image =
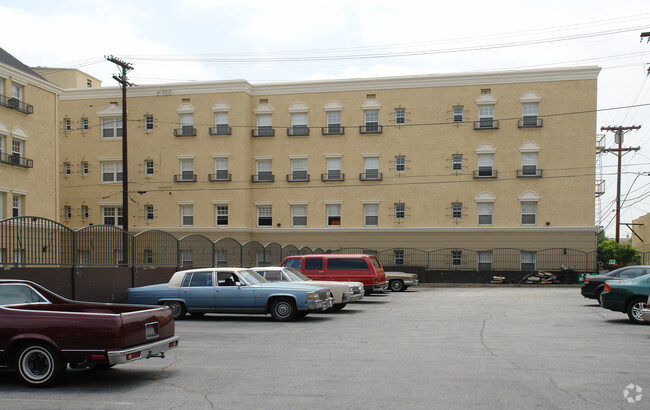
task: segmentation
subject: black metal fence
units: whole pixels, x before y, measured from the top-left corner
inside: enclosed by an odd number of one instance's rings
[[[512,271],[557,270],[563,267],[579,271],[596,271],[597,258],[596,253],[564,248],[533,250],[502,248],[479,250],[453,248],[428,251],[408,248],[397,248],[378,251],[364,248],[323,249],[280,244],[273,242],[264,245],[256,241],[241,243],[231,238],[223,238],[213,241],[203,235],[191,234],[179,239],[162,230],[148,230],[133,235],[113,225],[93,225],[76,230],[72,230],[54,221],[38,217],[16,217],[0,220],[0,266],[6,267],[45,266],[87,266],[176,267],[237,266],[241,267],[278,265],[287,256],[303,254],[348,253],[363,253],[376,255],[382,264],[388,266],[422,267],[432,270],[448,270],[471,271],[481,270]],[[642,260],[650,259],[650,255],[644,253]]]

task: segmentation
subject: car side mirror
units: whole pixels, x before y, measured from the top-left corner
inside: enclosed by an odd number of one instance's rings
[[[241,282],[235,282],[236,285],[239,289],[242,285]]]

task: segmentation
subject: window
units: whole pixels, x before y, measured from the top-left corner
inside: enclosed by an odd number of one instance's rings
[[[370,133],[379,132],[379,110],[366,110],[364,113],[364,120],[365,132]]]
[[[341,226],[341,205],[337,204],[326,204],[327,220],[327,226]]]
[[[147,115],[144,117],[145,129],[145,130],[149,131],[154,129],[154,119],[153,115]]]
[[[89,217],[89,210],[88,206],[84,205],[82,206],[81,207],[81,213],[82,219],[88,219]]]
[[[274,131],[272,125],[272,114],[257,114],[257,136],[274,136]]]
[[[452,267],[458,267],[462,266],[462,251],[452,251],[451,255],[452,261]]]
[[[379,204],[364,204],[364,226],[378,226],[378,218]]]
[[[180,205],[181,215],[181,226],[192,226],[194,225],[193,220],[193,205],[191,204]]]
[[[494,105],[479,105],[479,128],[494,128]]]
[[[478,205],[478,225],[492,225],[493,221],[493,203],[485,202],[479,202]]]
[[[145,205],[144,208],[145,215],[145,219],[146,221],[150,221],[154,220],[154,209],[153,205]]]
[[[478,270],[481,271],[491,271],[492,269],[492,252],[490,251],[486,251],[482,252],[478,252]]]
[[[401,220],[405,219],[405,204],[403,203],[396,203],[394,206],[395,215],[395,219]]]
[[[395,249],[393,252],[394,261],[394,265],[404,265],[404,250],[399,249]]]
[[[107,162],[101,162],[102,182],[108,183],[115,182],[121,182],[123,178],[122,161],[111,161]]]
[[[462,203],[452,203],[452,218],[455,219],[461,219],[462,217]]]
[[[268,227],[272,226],[272,206],[258,206],[257,209],[258,227]]]
[[[89,128],[89,123],[87,118],[82,118],[81,121],[82,129],[83,131],[87,131]]]
[[[395,159],[395,171],[397,172],[401,172],[405,171],[405,163],[406,161],[405,156],[396,156]]]
[[[66,205],[65,207],[64,205],[64,217],[65,219],[69,219],[72,218],[72,213],[71,206]]]
[[[153,251],[150,249],[144,249],[144,263],[148,265],[153,264]]]
[[[361,179],[364,180],[380,180],[381,176],[379,172],[379,158],[375,156],[370,157],[364,157],[364,173]]]
[[[71,175],[71,165],[69,162],[65,162],[63,165],[63,172],[65,176]]]
[[[538,152],[523,152],[522,155],[522,176],[537,176],[537,172]]]
[[[536,225],[537,202],[521,202],[521,225]]]
[[[122,207],[102,207],[102,223],[106,225],[123,226],[123,212]]]
[[[89,251],[85,250],[79,250],[77,256],[78,254],[78,263],[81,265],[88,265],[90,261],[90,255]]]
[[[538,103],[522,103],[522,123],[523,127],[534,127],[538,126]]]
[[[521,270],[530,272],[531,271],[535,271],[536,267],[536,252],[525,251],[521,251]]]
[[[88,175],[89,171],[89,166],[88,162],[83,161],[85,162],[81,162],[81,171],[83,176]]]
[[[87,88],[92,88],[92,81],[91,79],[87,79]]]
[[[16,84],[12,84],[12,98],[19,100],[17,101],[22,101],[23,99],[23,93],[24,89],[23,86]]]
[[[193,136],[197,134],[194,128],[194,119],[193,114],[189,113],[190,114],[180,114],[180,134],[176,135],[187,136]]]
[[[154,161],[152,160],[145,160],[144,165],[145,170],[145,174],[146,176],[150,176],[154,174]]]
[[[270,266],[272,265],[271,256],[271,251],[263,250],[259,250],[256,252],[256,256],[257,266]]]
[[[333,112],[327,112],[327,134],[338,134],[343,132],[341,125],[341,111],[335,111]]]
[[[268,159],[262,160],[256,160],[257,175],[256,175],[257,181],[274,181],[274,176],[272,172],[272,160]]]
[[[302,227],[307,226],[307,205],[292,205],[291,208],[292,222],[292,226],[297,227]]]
[[[210,135],[230,135],[231,131],[229,125],[229,114],[226,110],[222,112],[215,112],[215,125],[214,129],[210,129]]]
[[[19,164],[20,162],[19,158],[23,157],[24,143],[22,140],[13,138],[15,139],[12,139],[12,154],[14,163]]]
[[[405,123],[405,109],[403,108],[399,108],[395,109],[395,124],[398,125],[404,125]]]
[[[122,117],[115,117],[113,118],[102,118],[101,120],[102,138],[122,138],[123,132]]]
[[[290,181],[309,181],[309,176],[307,172],[307,159],[291,159],[291,172]]]
[[[306,113],[291,113],[291,130],[290,135],[296,136],[309,135],[309,131],[307,123],[308,118]]]
[[[478,166],[478,177],[493,177],[494,175],[493,168],[494,154],[477,154]]]
[[[463,122],[464,107],[462,106],[454,106],[453,109],[453,122]]]
[[[180,181],[194,181],[195,179],[193,164],[193,159],[181,159],[179,163],[180,163]]]
[[[220,181],[230,181],[230,175],[228,171],[228,157],[220,157],[215,159],[215,180]]]
[[[211,281],[212,276],[212,272],[195,272],[192,276],[190,287],[212,286],[208,282]],[[193,254],[192,250],[187,249],[185,250],[181,250],[181,266],[186,267],[193,267]]]
[[[326,158],[326,167],[327,169],[326,180],[333,180],[337,181],[339,180],[343,180],[343,176],[341,172],[341,158]]]
[[[452,170],[455,171],[461,171],[462,169],[463,162],[463,158],[461,154],[454,154],[456,155],[452,155]]]
[[[228,266],[227,252],[224,250],[215,250],[215,261],[216,267],[224,267]]]
[[[229,218],[229,208],[228,204],[223,204],[219,205],[216,205],[216,225],[219,226],[227,226],[229,222],[228,220]]]
[[[66,118],[65,120],[64,118],[64,131],[67,132],[71,131],[71,120]]]

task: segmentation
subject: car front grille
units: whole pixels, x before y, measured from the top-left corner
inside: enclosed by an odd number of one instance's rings
[[[324,290],[320,290],[318,293],[318,297],[319,299],[324,301],[327,300],[327,299],[329,292]]]

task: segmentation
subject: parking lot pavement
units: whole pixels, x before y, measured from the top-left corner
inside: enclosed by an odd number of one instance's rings
[[[624,314],[604,310],[593,301],[582,298],[578,287],[553,288],[535,287],[462,287],[422,288],[370,297],[333,314],[310,314],[306,319],[290,323],[273,322],[269,316],[235,316],[213,315],[177,322],[177,333],[181,338],[180,347],[163,359],[143,360],[104,371],[72,370],[60,386],[47,389],[24,388],[10,370],[0,370],[0,408],[166,409],[238,408],[251,409],[360,408],[377,409],[486,408],[648,408],[650,404],[650,375],[646,358],[650,349],[650,326],[632,325]],[[630,405],[623,394],[628,385],[637,385],[648,393],[639,395],[635,387],[628,389],[628,396],[639,402]]]

